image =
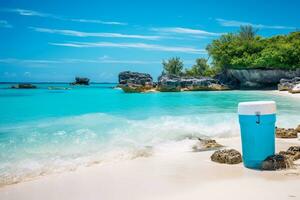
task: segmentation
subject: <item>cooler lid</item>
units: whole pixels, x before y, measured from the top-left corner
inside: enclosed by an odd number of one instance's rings
[[[254,115],[258,114],[263,115],[272,114],[276,113],[276,102],[274,101],[254,101],[250,102],[242,102],[238,104],[238,114],[243,115]]]

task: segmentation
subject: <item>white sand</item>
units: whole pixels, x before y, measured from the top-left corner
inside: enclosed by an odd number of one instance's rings
[[[275,90],[271,91],[268,91],[272,94],[278,95],[283,96],[284,96],[293,98],[298,99],[300,100],[300,93],[293,94],[288,92],[289,91],[282,91]]]
[[[299,161],[296,169],[271,172],[246,169],[242,164],[234,165],[228,165],[215,163],[210,160],[210,156],[214,151],[200,152],[192,152],[187,148],[181,151],[160,151],[152,156],[147,158],[139,158],[134,160],[122,161],[111,163],[95,165],[91,167],[82,168],[73,172],[69,172],[41,177],[35,180],[7,186],[0,188],[0,200],[25,199],[35,200],[66,199],[71,199],[73,200],[82,199],[86,200],[91,199],[108,200],[113,199],[119,200],[166,199],[236,199],[276,199],[280,200],[289,199],[300,199],[300,174]],[[300,145],[299,139],[277,139],[277,151],[281,150],[285,150],[292,145]],[[227,139],[217,139],[220,143],[240,150],[240,138],[229,138]],[[188,141],[187,147],[191,144]]]

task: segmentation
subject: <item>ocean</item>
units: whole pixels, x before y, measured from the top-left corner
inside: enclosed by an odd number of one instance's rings
[[[277,102],[278,109],[277,118],[277,125],[281,127],[296,127],[300,122],[300,105],[299,100],[283,96],[279,96],[266,91],[208,91],[172,93],[151,93],[127,94],[119,89],[113,89],[115,84],[93,84],[89,86],[70,86],[66,84],[36,84],[39,89],[8,89],[12,84],[0,84],[0,185],[10,184],[52,173],[61,172],[104,162],[116,161],[124,159],[133,159],[140,156],[148,156],[152,150],[159,146],[170,143],[177,143],[193,136],[204,137],[232,137],[240,135],[237,114],[237,106],[240,101],[273,100]],[[48,90],[49,86],[73,87],[69,90]]]

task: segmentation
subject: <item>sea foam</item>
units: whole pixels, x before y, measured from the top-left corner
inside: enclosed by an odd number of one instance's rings
[[[98,113],[75,116],[58,118],[55,119],[51,118],[33,122],[15,124],[14,126],[5,126],[0,128],[1,135],[0,150],[1,163],[0,164],[0,184],[8,184],[17,182],[45,174],[67,170],[73,170],[80,166],[88,166],[103,162],[127,159],[131,159],[142,156],[151,156],[155,147],[165,143],[175,142],[194,137],[226,137],[238,134],[238,127],[235,115],[230,113],[177,116],[166,116],[152,117],[141,120],[128,119],[123,117]]]
[[[119,116],[101,113],[88,114],[68,117],[55,118],[50,118],[39,121],[15,124],[14,126],[2,126],[0,129],[1,136],[0,145],[0,185],[10,184],[37,177],[46,174],[73,170],[83,166],[89,166],[96,164],[140,157],[146,157],[155,154],[182,151],[188,151],[187,147],[191,146],[189,139],[197,137],[231,137],[239,135],[239,127],[236,113],[211,113],[192,115],[169,116],[169,115],[151,117],[137,120]],[[300,116],[289,115],[279,115],[280,123],[286,126],[291,126],[294,120],[289,120]]]

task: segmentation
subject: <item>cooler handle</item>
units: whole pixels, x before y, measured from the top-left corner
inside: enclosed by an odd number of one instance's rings
[[[261,112],[255,112],[257,118],[256,123],[259,124],[260,124],[260,118]]]

